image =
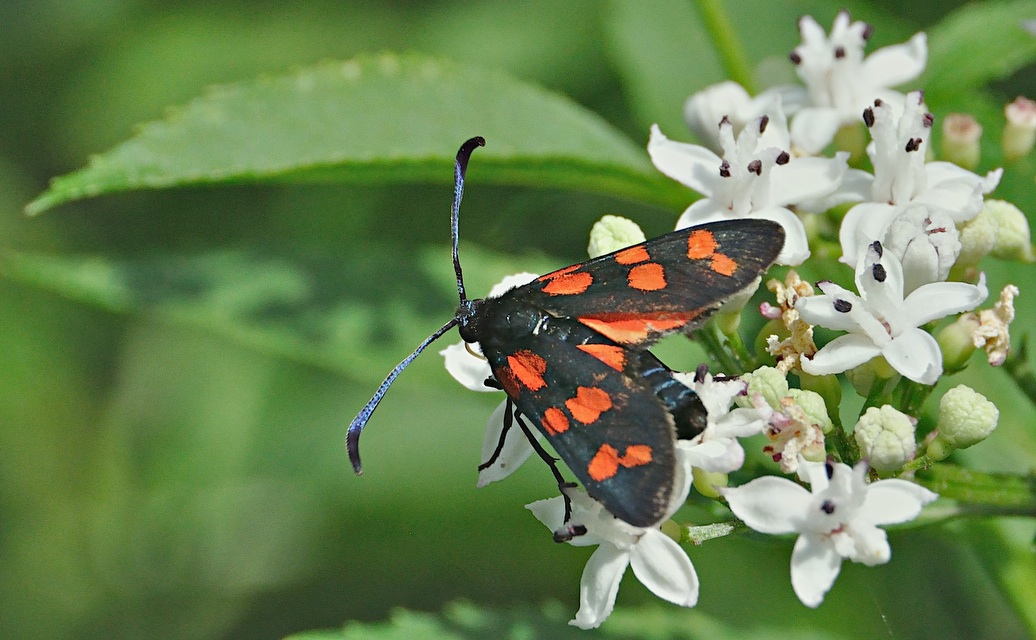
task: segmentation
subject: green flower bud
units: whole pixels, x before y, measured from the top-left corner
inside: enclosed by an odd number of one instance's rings
[[[999,411],[993,403],[980,394],[965,385],[958,385],[945,393],[940,402],[937,434],[929,447],[929,455],[940,459],[954,449],[967,448],[985,439],[996,428],[999,417]]]
[[[832,430],[833,424],[828,414],[827,406],[824,399],[821,395],[812,391],[792,388],[788,390],[788,394],[803,411],[810,423],[819,427],[825,435]]]
[[[967,365],[970,358],[976,349],[973,337],[974,333],[981,325],[975,313],[965,313],[954,322],[941,330],[936,337],[937,342],[943,355],[943,367],[945,373],[950,374],[960,371]]]
[[[605,215],[592,226],[588,248],[588,254],[592,259],[645,241],[645,235],[636,223],[626,218],[612,215]]]
[[[1005,113],[1006,125],[1003,132],[1002,147],[1005,159],[1014,160],[1027,155],[1032,149],[1036,140],[1036,102],[1023,97],[1018,97],[1015,101],[1005,106]]]
[[[728,484],[728,477],[726,473],[705,471],[696,467],[692,471],[693,485],[698,493],[707,498],[717,498],[720,494],[717,488],[726,487]]]
[[[999,200],[987,200],[983,210],[995,219],[998,224],[996,243],[991,254],[1000,259],[1026,262],[1030,263],[1036,261],[1032,247],[1030,229],[1025,214],[1010,202]]]
[[[872,468],[880,472],[896,471],[915,457],[917,447],[915,437],[915,421],[909,416],[888,405],[880,407],[870,407],[861,417],[854,430],[854,437],[859,447],[862,456]]]
[[[835,414],[839,411],[842,395],[841,381],[834,375],[824,375],[816,376],[799,371],[798,376],[801,389],[817,393],[823,400],[826,407],[826,412],[828,416]],[[822,425],[826,434],[830,427]]]
[[[977,216],[958,226],[961,249],[952,273],[956,274],[961,272],[965,269],[977,265],[980,260],[995,249],[999,228],[999,222],[988,210],[988,200],[986,206]]]
[[[789,394],[789,386],[785,377],[779,370],[773,367],[760,367],[754,371],[743,375],[740,379],[748,385],[747,394],[748,398],[758,392],[772,409],[779,409],[781,400]],[[745,406],[751,406],[750,399],[746,401]]]
[[[978,166],[980,158],[980,140],[982,133],[982,127],[971,114],[949,113],[942,119],[942,128],[941,155],[943,159],[966,169],[973,170]]]

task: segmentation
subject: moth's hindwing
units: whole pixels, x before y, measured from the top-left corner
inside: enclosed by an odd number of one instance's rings
[[[726,299],[745,288],[771,264],[783,247],[785,235],[782,227],[773,221],[741,219],[706,224],[673,232],[631,247],[547,274],[513,292],[523,302],[557,316],[576,318],[585,325],[619,343],[633,346],[650,344],[667,333],[696,329]]]
[[[646,352],[634,352],[595,332],[573,319],[554,317],[523,305],[507,297],[485,301],[481,326],[490,331],[479,340],[495,376],[521,413],[537,426],[592,497],[599,501],[614,515],[635,526],[651,526],[665,515],[671,499],[676,475],[674,418],[656,392],[665,373],[654,372],[654,385],[643,375],[645,366],[666,368]],[[646,365],[645,357],[654,361]]]

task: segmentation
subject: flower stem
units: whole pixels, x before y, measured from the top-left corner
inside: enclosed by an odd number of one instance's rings
[[[728,77],[738,83],[753,95],[757,92],[750,62],[745,54],[745,50],[730,21],[724,8],[724,3],[719,0],[694,0],[707,32],[711,38],[725,68]]]
[[[978,472],[951,464],[943,463],[932,463],[927,458],[923,458],[915,477],[918,483],[939,494],[943,497],[953,499],[963,504],[996,509],[1008,509],[1015,515],[1024,515],[1036,518],[1036,475],[1023,476],[1014,474]],[[911,465],[920,462],[916,460]]]
[[[722,372],[727,375],[738,375],[743,373],[743,368],[727,349],[724,345],[725,338],[715,322],[710,322],[694,335]]]

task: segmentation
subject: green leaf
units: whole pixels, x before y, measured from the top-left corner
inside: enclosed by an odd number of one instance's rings
[[[1016,0],[1012,2],[988,2],[967,4],[950,15],[928,33],[929,64],[919,84],[926,89],[926,101],[937,105],[943,97],[978,89],[991,81],[1008,76],[1036,59],[1036,38],[1021,26],[1024,20],[1036,18],[1036,7],[1031,0]]]
[[[450,318],[458,300],[448,247],[427,248],[405,264],[398,259],[398,249],[367,246],[368,251],[329,256],[262,250],[225,250],[189,255],[162,255],[118,260],[101,256],[55,256],[19,253],[7,254],[2,273],[10,279],[46,289],[117,313],[153,313],[181,324],[207,329],[251,348],[376,381],[432,331]],[[470,275],[466,284],[474,297],[482,295],[503,276],[517,270],[516,261],[466,246],[461,250]],[[521,269],[549,271],[544,260],[523,259]]]
[[[355,182],[450,181],[455,150],[472,135],[483,135],[489,143],[472,169],[481,182],[574,188],[672,206],[687,203],[685,190],[655,172],[643,151],[594,114],[566,98],[502,74],[418,55],[385,54],[317,65],[292,74],[219,87],[159,121],[143,125],[135,137],[91,160],[87,167],[55,179],[49,189],[26,207],[34,215],[63,202],[133,189],[266,181],[334,181]]]

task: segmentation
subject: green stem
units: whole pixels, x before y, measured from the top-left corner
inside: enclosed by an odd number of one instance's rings
[[[1002,473],[990,473],[975,471],[947,463],[934,463],[925,457],[915,476],[917,482],[946,498],[956,500],[959,504],[972,505],[983,508],[1008,509],[1015,515],[1023,515],[1036,518],[1036,476],[1032,475],[1025,476]],[[910,465],[916,465],[919,461],[913,461]]]
[[[710,322],[694,335],[714,361],[719,370],[728,375],[738,375],[743,372],[742,368],[736,360],[724,346],[724,340],[723,335],[714,322]]]
[[[736,33],[725,11],[724,3],[719,0],[695,0],[695,4],[698,10],[707,32],[711,38],[725,68],[727,77],[738,83],[753,95],[757,92],[750,62],[745,54],[745,48]]]

